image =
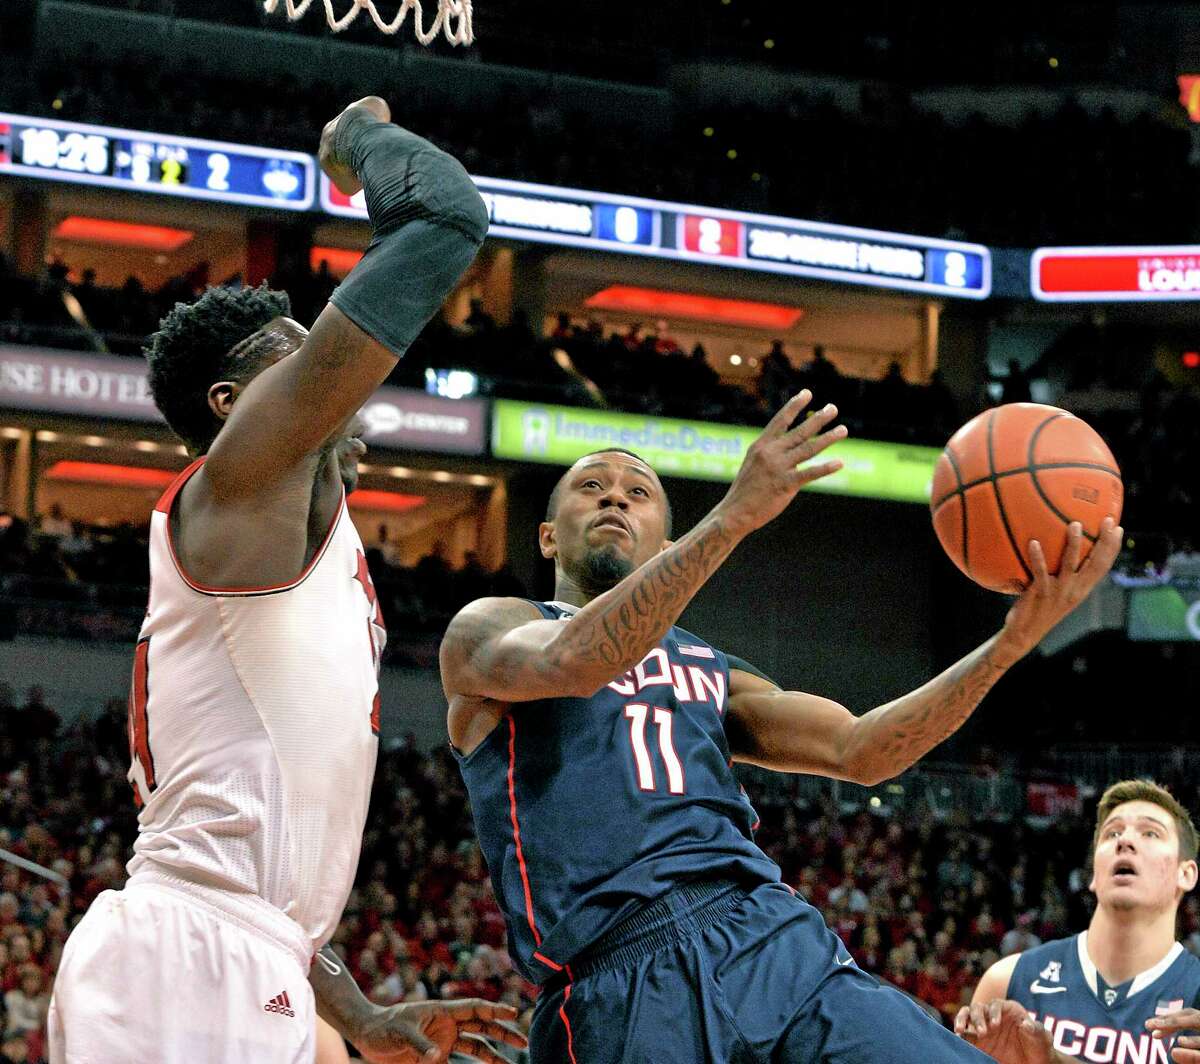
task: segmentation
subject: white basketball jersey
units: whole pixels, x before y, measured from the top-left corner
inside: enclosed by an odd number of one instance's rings
[[[204,462],[202,458],[182,473],[156,506],[150,529],[150,600],[138,642],[130,701],[131,781],[140,808],[138,836],[128,868],[134,882],[166,876],[202,888],[207,899],[234,908],[267,904],[296,923],[316,951],[332,935],[350,891],[357,866],[375,766],[379,714],[378,669],[385,637],[382,613],[367,568],[363,546],[343,501],[317,553],[295,581],[275,587],[220,589],[203,586],[186,574],[170,542],[169,513],[179,491]]]

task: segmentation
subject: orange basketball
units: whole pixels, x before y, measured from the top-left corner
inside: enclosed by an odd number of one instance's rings
[[[933,525],[943,548],[962,572],[984,588],[1010,593],[1022,591],[1031,580],[1028,545],[1034,538],[1041,544],[1050,573],[1057,573],[1065,547],[1069,522],[1079,521],[1084,529],[1084,557],[1097,539],[1105,516],[1120,522],[1124,489],[1118,467],[1107,445],[1089,425],[1064,410],[1039,404],[1015,403],[989,410],[968,422],[952,436],[936,465],[931,498]]]

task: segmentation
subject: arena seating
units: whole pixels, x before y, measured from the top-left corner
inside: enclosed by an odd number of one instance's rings
[[[835,803],[828,785],[801,793],[787,784],[766,789],[752,776],[746,782],[763,817],[759,841],[783,870],[784,879],[817,905],[863,967],[917,995],[949,1018],[987,965],[1003,954],[1084,926],[1089,914],[1087,863],[1092,825],[1079,815],[973,819],[958,805],[952,817],[937,819],[927,807],[889,816]],[[334,939],[364,992],[380,1003],[466,995],[510,1002],[523,1010],[526,1023],[534,989],[512,970],[504,948],[505,932],[480,855],[459,774],[447,749],[423,753],[404,740],[381,753],[357,885]],[[134,804],[124,777],[127,761],[124,699],[114,698],[96,719],[60,734],[57,716],[35,690],[19,705],[8,688],[0,684],[0,846],[54,870],[70,882],[69,892],[7,864],[0,868],[0,1028],[24,1036],[32,1063],[42,1059],[44,1032],[22,1029],[29,1016],[44,1016],[47,991],[69,929],[101,890],[119,886],[136,827]],[[1200,953],[1200,903],[1193,897],[1185,905],[1181,934],[1188,948]],[[1190,808],[1200,803],[1200,785],[1182,762],[1177,780],[1161,773]]]

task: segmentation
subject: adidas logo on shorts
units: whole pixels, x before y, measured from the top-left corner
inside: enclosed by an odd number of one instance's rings
[[[290,1000],[285,990],[264,1005],[264,1011],[276,1013],[290,1017],[294,1017],[295,1013],[290,1004]]]

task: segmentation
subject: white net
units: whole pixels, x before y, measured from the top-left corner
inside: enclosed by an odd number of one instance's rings
[[[416,38],[422,45],[428,45],[441,33],[451,45],[469,45],[473,43],[472,0],[430,0],[437,3],[437,12],[430,27],[426,29],[421,0],[401,0],[398,12],[390,21],[384,18],[376,8],[374,0],[351,0],[351,8],[340,16],[335,12],[333,0],[322,0],[328,25],[335,32],[340,32],[352,23],[361,11],[366,11],[378,29],[391,36],[399,31],[411,10]],[[296,20],[304,16],[315,0],[282,0],[289,20]],[[263,0],[266,13],[273,14],[280,6],[281,0]]]

